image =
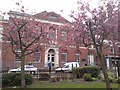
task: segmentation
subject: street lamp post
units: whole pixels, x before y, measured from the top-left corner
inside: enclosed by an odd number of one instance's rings
[[[49,61],[48,64],[49,73],[51,76],[51,68],[52,64],[51,66],[51,61]]]

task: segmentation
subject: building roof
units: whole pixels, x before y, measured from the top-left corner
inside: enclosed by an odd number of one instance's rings
[[[8,14],[11,15],[24,16],[28,17],[26,16],[33,16],[30,14],[19,12],[13,11],[9,11]]]
[[[64,19],[61,15],[54,12],[50,12],[44,11],[43,12],[35,14],[33,15],[36,17],[40,19],[45,20],[56,22],[58,22],[65,23],[63,22],[67,23],[70,23],[68,20]]]
[[[54,12],[50,12],[44,11],[33,15],[31,14],[24,13],[13,11],[9,11],[8,15],[9,14],[10,15],[21,16],[25,17],[29,17],[33,16],[38,19],[49,21],[61,23],[70,23],[68,20],[64,19],[61,15]]]

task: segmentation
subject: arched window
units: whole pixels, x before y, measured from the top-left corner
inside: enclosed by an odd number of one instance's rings
[[[56,52],[52,49],[51,49],[47,52],[50,53],[54,53]]]

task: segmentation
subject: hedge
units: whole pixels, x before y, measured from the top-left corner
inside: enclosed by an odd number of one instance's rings
[[[2,87],[16,86],[21,86],[21,73],[5,73],[7,74],[3,74],[2,77]],[[26,85],[28,85],[32,84],[32,76],[29,74],[25,74],[25,79]]]
[[[87,73],[83,75],[84,80],[87,81],[93,81],[91,74]]]
[[[44,81],[45,80],[49,80],[50,78],[50,74],[48,73],[40,73],[39,76],[39,80]]]
[[[120,77],[117,78],[117,83],[120,84]]]
[[[72,73],[77,75],[77,77],[83,77],[84,74],[89,73],[92,77],[97,78],[98,78],[99,74],[100,74],[100,70],[99,67],[93,66],[85,66],[83,67],[77,68],[73,68]]]

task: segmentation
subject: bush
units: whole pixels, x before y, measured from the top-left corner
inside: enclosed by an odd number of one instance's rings
[[[116,81],[115,74],[112,72],[108,71],[108,78],[110,82],[111,83],[115,83]],[[102,76],[102,80],[105,81],[105,79],[103,75]]]
[[[3,74],[2,77],[2,87],[16,86],[20,86],[21,84],[21,74],[19,73],[8,73],[10,74],[6,73],[8,74]],[[26,85],[28,85],[32,84],[32,76],[29,74],[25,74],[25,79]]]
[[[116,74],[110,71],[108,71],[108,76],[111,77],[116,78],[115,75]]]
[[[92,77],[89,73],[86,73],[86,75],[85,73],[83,77],[85,81],[93,81]]]
[[[92,77],[97,78],[98,77],[100,73],[100,69],[98,67],[92,66],[86,66],[82,68],[81,67],[80,72],[83,76],[85,73],[89,73]]]
[[[116,82],[115,75],[113,72],[109,71],[108,72],[108,76],[110,83],[115,83]]]
[[[76,74],[80,74],[79,73],[80,68],[78,67],[76,67],[72,69],[72,73]]]
[[[120,77],[117,78],[117,83],[120,84]]]
[[[92,78],[92,81],[97,81],[99,79],[97,78]]]
[[[74,77],[79,78],[83,77],[79,75],[81,74],[79,73],[80,69],[79,67],[78,67],[74,68],[73,68],[72,72],[74,76]]]
[[[86,73],[89,73],[92,77],[97,78],[99,77],[100,71],[99,67],[93,66],[85,66],[81,68],[73,68],[73,69],[72,73],[77,75],[79,77],[84,77],[82,76]]]
[[[50,74],[46,73],[40,73],[39,76],[39,80],[49,80],[50,78]]]
[[[108,76],[110,83],[115,83],[116,81],[116,79],[114,77]]]

